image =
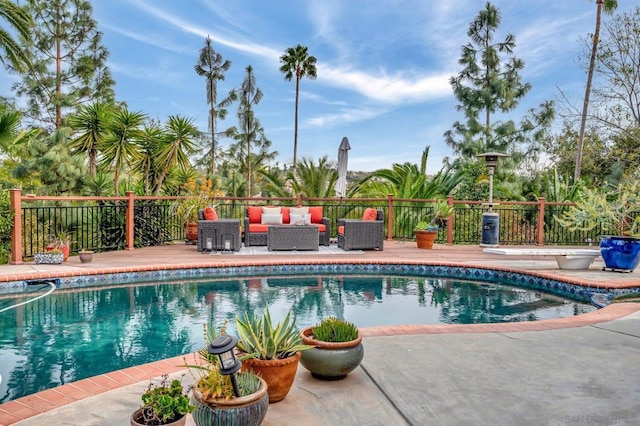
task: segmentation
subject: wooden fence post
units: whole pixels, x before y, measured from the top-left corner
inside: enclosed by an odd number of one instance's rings
[[[22,226],[21,203],[21,189],[10,189],[10,210],[13,216],[13,224],[11,232],[11,245],[10,264],[14,264],[18,265],[23,263],[22,256]]]
[[[538,207],[537,230],[537,245],[542,246],[544,245],[544,223],[545,205],[545,201],[546,201],[544,197],[540,197],[538,200]]]
[[[453,245],[453,236],[454,222],[455,214],[447,218],[447,239],[446,244],[449,245]],[[447,196],[447,203],[450,207],[454,205],[454,200],[453,196]]]
[[[388,194],[388,203],[387,210],[388,208],[387,223],[387,240],[392,240],[393,238],[393,198],[394,198],[393,194]]]
[[[126,243],[127,245],[126,250],[134,250],[134,203],[135,203],[133,191],[127,191],[126,193],[128,200],[126,215]]]

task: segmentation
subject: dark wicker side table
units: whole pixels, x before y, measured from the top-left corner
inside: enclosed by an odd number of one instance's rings
[[[317,226],[309,225],[271,225],[268,227],[267,240],[267,246],[269,251],[280,250],[313,250],[318,251],[319,247],[319,234]]]
[[[198,220],[198,238],[197,249],[199,252],[216,250],[223,250],[239,251],[241,247],[240,219],[220,219],[216,220]],[[225,247],[225,241],[228,241],[229,247]],[[209,241],[210,247],[206,246]]]

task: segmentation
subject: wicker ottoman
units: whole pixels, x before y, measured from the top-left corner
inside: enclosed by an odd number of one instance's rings
[[[267,240],[267,246],[269,251],[280,250],[313,250],[318,251],[319,247],[319,234],[317,226],[297,225],[272,225],[268,227]]]

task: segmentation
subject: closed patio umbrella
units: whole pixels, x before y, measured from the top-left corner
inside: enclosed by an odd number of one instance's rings
[[[347,137],[343,137],[340,145],[338,151],[338,179],[335,184],[334,188],[337,196],[338,197],[344,198],[346,194],[347,180],[348,156],[348,152],[351,148]]]

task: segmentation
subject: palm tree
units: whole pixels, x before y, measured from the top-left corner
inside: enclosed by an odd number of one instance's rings
[[[8,160],[12,162],[17,162],[22,156],[27,144],[41,133],[41,129],[30,129],[20,130],[21,118],[21,113],[17,111],[2,111],[0,114],[0,151],[8,156]]]
[[[252,173],[251,160],[251,146],[260,136],[264,137],[264,132],[252,109],[252,105],[256,105],[261,101],[263,94],[261,90],[256,86],[256,79],[251,64],[245,68],[245,77],[238,93],[240,104],[237,113],[241,130],[235,134],[236,140],[243,140],[246,145],[247,183],[247,196],[251,196],[251,177]]]
[[[205,41],[205,45],[200,51],[198,62],[194,67],[195,72],[200,76],[206,77],[206,90],[207,102],[210,106],[209,113],[209,130],[211,133],[211,144],[210,179],[216,174],[216,124],[217,118],[225,119],[227,112],[226,108],[238,98],[235,90],[231,90],[227,96],[219,103],[217,103],[217,82],[225,80],[225,72],[231,67],[231,61],[227,60],[223,60],[222,55],[214,51],[209,35]]]
[[[155,195],[159,195],[165,179],[173,167],[184,169],[190,166],[189,155],[193,154],[197,149],[196,139],[200,133],[192,120],[178,115],[169,117],[165,127],[167,135],[167,139],[160,148],[158,152],[158,158],[162,168],[158,177]]]
[[[30,40],[30,31],[34,24],[31,16],[24,8],[19,6],[8,0],[0,0],[0,18],[9,23],[12,29],[24,40]],[[10,65],[19,72],[24,72],[29,66],[30,62],[25,52],[13,38],[9,30],[0,27],[0,50],[4,51],[4,55],[6,59],[0,56],[0,62],[6,65]]]
[[[582,112],[576,159],[574,178],[574,183],[580,179],[582,158],[587,115],[592,79],[595,66],[595,61],[600,30],[601,22],[601,15],[603,8],[606,13],[612,13],[617,7],[617,0],[596,0],[596,17],[595,30],[592,39],[592,46],[586,86]]]
[[[106,168],[112,168],[114,173],[113,183],[114,185],[114,194],[118,194],[118,185],[121,171],[125,165],[130,165],[133,160],[138,156],[137,143],[139,137],[140,127],[147,116],[141,112],[129,112],[127,108],[123,108],[115,113],[112,120],[108,123],[108,130],[109,134],[103,142],[102,153],[103,157],[99,164]]]
[[[109,121],[112,117],[113,111],[110,104],[103,102],[94,102],[90,104],[81,106],[76,114],[69,116],[66,123],[77,133],[76,137],[69,142],[69,148],[72,154],[81,153],[86,153],[88,157],[88,163],[90,175],[95,178],[97,171],[97,156],[101,145],[108,135],[108,131]]]
[[[143,177],[144,193],[148,196],[151,192],[153,187],[152,183],[156,181],[158,175],[161,167],[158,158],[158,152],[163,143],[167,138],[166,134],[163,129],[154,124],[149,125],[145,125],[141,131],[139,137],[138,146],[138,155],[134,160],[131,168]]]
[[[299,45],[286,49],[284,54],[280,57],[281,66],[280,70],[285,76],[285,80],[290,81],[295,76],[296,82],[295,105],[294,132],[293,171],[295,174],[296,172],[298,137],[298,116],[299,94],[299,84],[302,77],[307,76],[311,79],[317,78],[316,57],[308,55],[308,48],[304,46]]]

